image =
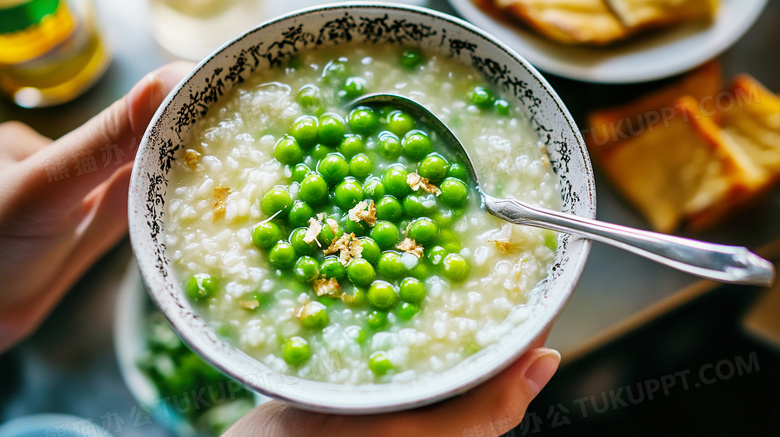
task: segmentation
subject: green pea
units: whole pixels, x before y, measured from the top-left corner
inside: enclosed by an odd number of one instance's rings
[[[361,255],[364,259],[368,260],[371,264],[376,265],[380,258],[381,254],[381,250],[379,246],[372,238],[368,237],[361,237],[360,239],[362,247],[362,251]]]
[[[349,165],[349,174],[360,180],[364,179],[372,173],[374,168],[374,162],[366,155],[362,153],[356,155],[350,160]]]
[[[365,94],[365,86],[366,82],[364,78],[360,77],[350,77],[345,80],[341,88],[341,93],[345,99],[352,100]]]
[[[422,131],[417,130],[406,133],[402,140],[403,154],[413,160],[420,160],[433,151],[433,146],[431,141],[427,134]]]
[[[401,319],[405,320],[409,320],[415,316],[419,311],[419,307],[413,303],[403,302],[398,310],[398,314]]]
[[[286,341],[283,347],[282,357],[288,364],[297,365],[309,359],[311,355],[309,344],[306,340],[297,336]]]
[[[420,280],[426,280],[429,276],[429,269],[427,265],[421,261],[418,260],[415,266],[407,270],[410,276]]]
[[[364,182],[363,187],[364,199],[371,199],[375,201],[379,201],[385,194],[385,188],[381,181],[381,179],[377,177],[368,177]]]
[[[509,102],[503,99],[496,99],[494,103],[494,109],[496,113],[501,116],[509,116],[511,108]]]
[[[420,244],[425,245],[433,241],[439,235],[439,228],[437,224],[427,217],[419,218],[411,222],[408,228],[408,236]]]
[[[288,222],[290,226],[295,228],[308,226],[310,219],[314,217],[314,211],[306,202],[299,200],[293,201],[293,203],[289,211],[288,218]]]
[[[322,144],[317,144],[311,152],[310,156],[314,160],[318,162],[326,157],[330,154],[337,153],[337,149],[333,147]]]
[[[381,220],[376,222],[370,233],[372,239],[374,239],[379,246],[386,249],[393,248],[399,241],[399,230],[393,223]]]
[[[369,233],[369,226],[364,221],[360,221],[356,222],[351,220],[345,215],[342,222],[346,233],[351,233],[357,236],[363,236]]]
[[[412,49],[407,49],[402,52],[400,58],[400,62],[403,67],[408,69],[412,69],[416,67],[423,61],[423,57],[422,53],[418,50]]]
[[[432,265],[437,266],[441,265],[444,259],[448,253],[444,247],[440,246],[434,246],[425,250],[425,255],[427,259]]]
[[[322,78],[333,79],[342,79],[348,76],[350,70],[347,64],[347,58],[339,58],[339,59],[331,61],[327,63],[323,70]]]
[[[384,196],[376,205],[376,215],[379,220],[384,220],[394,222],[398,220],[403,212],[403,209],[400,202],[394,196]]]
[[[367,319],[367,323],[370,328],[376,330],[380,329],[387,325],[388,321],[387,317],[387,313],[383,311],[374,310],[368,314]]]
[[[329,323],[329,319],[326,306],[318,302],[310,302],[301,309],[300,320],[301,324],[304,328],[317,330],[322,329]]]
[[[255,292],[250,295],[247,300],[258,302],[256,307],[241,306],[245,309],[251,311],[255,311],[264,307],[274,301],[273,293]]]
[[[470,176],[466,166],[464,164],[454,163],[450,165],[450,166],[447,172],[447,177],[455,178],[465,182],[465,181],[469,180]]]
[[[328,192],[328,185],[324,178],[318,173],[312,172],[307,175],[301,183],[298,195],[300,199],[312,205],[317,205],[322,203],[327,200]]]
[[[278,140],[274,147],[274,156],[280,163],[289,165],[303,161],[304,154],[296,139],[290,136],[285,136]]]
[[[466,278],[470,270],[467,261],[458,254],[454,253],[450,253],[443,259],[444,275],[448,278],[455,281],[460,281]]]
[[[481,86],[477,86],[472,90],[470,97],[471,103],[479,108],[484,109],[490,108],[492,106],[495,99],[492,93],[487,89]]]
[[[349,279],[355,286],[362,287],[368,286],[375,280],[375,271],[370,262],[363,258],[354,258],[349,263],[347,267],[347,275]]]
[[[446,159],[440,155],[435,153],[427,156],[422,160],[418,166],[417,171],[422,177],[427,178],[433,182],[438,182],[446,177],[448,170],[448,163]]]
[[[377,265],[377,269],[380,275],[388,279],[397,279],[401,277],[405,274],[406,270],[400,253],[393,251],[386,251],[381,256]]]
[[[400,285],[400,295],[401,299],[407,302],[416,303],[421,302],[425,297],[426,292],[424,286],[421,281],[415,278],[409,277],[403,280]]]
[[[337,221],[334,226],[335,230],[331,229],[330,223],[329,225],[326,218],[326,221],[323,225],[322,229],[319,234],[318,239],[323,246],[328,247],[335,240],[341,237],[344,233]]]
[[[320,160],[317,166],[317,170],[329,184],[334,184],[343,180],[349,173],[349,165],[343,155],[339,153],[330,153]]]
[[[387,309],[394,305],[397,300],[397,295],[395,290],[391,284],[385,281],[377,280],[372,283],[368,292],[368,301],[371,306],[380,309]]]
[[[433,194],[425,195],[410,194],[403,200],[403,209],[405,214],[410,217],[416,217],[427,216],[433,214],[436,208],[436,198]]]
[[[463,210],[460,208],[453,209],[451,208],[442,206],[437,210],[428,215],[429,217],[442,228],[451,227],[457,218],[461,217],[463,214]]]
[[[282,236],[282,231],[279,225],[271,221],[262,223],[255,227],[252,232],[252,238],[254,245],[260,249],[269,249],[275,245],[279,241]]]
[[[321,93],[319,87],[309,84],[302,87],[299,91],[296,97],[296,101],[301,107],[304,112],[308,112],[310,113],[321,107]]]
[[[261,211],[266,215],[270,217],[280,211],[286,211],[292,206],[292,200],[290,195],[285,188],[275,188],[268,191],[261,200]]]
[[[459,207],[463,206],[467,203],[469,196],[469,192],[468,188],[464,182],[458,179],[452,178],[447,178],[440,184],[441,195],[440,193],[439,198],[445,205],[453,207]]]
[[[323,261],[320,270],[323,275],[328,278],[332,278],[339,279],[343,278],[347,273],[346,268],[344,267],[336,256],[327,256]]]
[[[370,355],[369,362],[369,368],[375,375],[380,376],[384,375],[393,370],[393,365],[387,356],[385,352],[378,351]]]
[[[304,240],[307,229],[306,227],[302,227],[294,230],[290,235],[289,240],[295,252],[298,256],[313,254],[317,247],[316,242],[306,243]]]
[[[350,134],[345,137],[344,138],[339,146],[339,150],[346,158],[350,158],[365,151],[365,143],[362,137],[359,135]]]
[[[366,334],[363,329],[354,325],[345,327],[344,333],[347,337],[355,341],[356,343],[361,344],[365,343],[366,339]]]
[[[545,231],[544,236],[544,245],[553,251],[556,251],[558,244],[558,234],[553,231]]]
[[[282,241],[277,243],[269,252],[268,259],[271,265],[278,269],[285,269],[291,267],[295,260],[296,255],[294,249],[290,243]]]
[[[340,144],[346,132],[344,121],[338,114],[332,113],[326,113],[319,118],[318,131],[319,138],[324,144],[333,145]]]
[[[299,163],[292,169],[291,173],[292,173],[291,177],[294,182],[301,183],[307,174],[311,172],[311,169],[307,165],[303,163]]]
[[[444,247],[448,253],[454,253],[459,252],[462,248],[460,237],[454,232],[450,230],[446,229],[440,232],[439,236],[436,241],[437,244]]]
[[[359,134],[368,135],[372,134],[377,128],[379,124],[379,120],[375,112],[371,109],[367,107],[358,107],[351,111],[348,116],[347,121],[350,128],[355,132]]]
[[[411,115],[399,110],[397,110],[390,113],[387,117],[387,122],[388,130],[400,137],[415,128],[415,122]]]
[[[293,270],[296,278],[301,282],[306,283],[311,282],[319,277],[319,264],[316,259],[309,256],[301,256],[296,262]]]
[[[357,287],[353,287],[351,292],[344,292],[341,297],[344,302],[349,306],[355,308],[365,307],[367,304],[367,292],[362,289]]]
[[[348,210],[352,208],[363,199],[363,191],[362,186],[355,178],[349,177],[341,182],[336,188],[335,193],[335,200],[337,205],[343,210]]]
[[[335,304],[338,300],[338,299],[326,296],[319,296],[321,297],[317,297],[316,303],[317,302],[323,305],[327,308],[329,308]]]
[[[331,218],[335,220],[339,221],[344,214],[344,212],[336,205],[331,203],[324,208],[327,208],[323,211]]]
[[[218,281],[206,273],[198,273],[189,278],[184,287],[186,295],[192,300],[196,302],[201,302],[214,295],[218,286]]]
[[[379,154],[388,159],[395,160],[399,158],[403,151],[403,147],[401,141],[398,136],[391,132],[384,131],[379,134],[378,139],[377,146]]]
[[[290,129],[289,133],[298,143],[302,147],[309,147],[315,145],[318,141],[318,123],[317,118],[309,115],[305,115],[296,119]]]
[[[402,198],[408,194],[411,190],[407,182],[408,173],[402,165],[398,164],[395,164],[388,167],[382,176],[382,182],[385,188],[387,194],[395,196],[397,198]]]

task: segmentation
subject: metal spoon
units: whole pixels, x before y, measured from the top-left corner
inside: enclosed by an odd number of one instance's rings
[[[585,218],[550,210],[512,199],[497,199],[482,191],[470,157],[462,144],[450,129],[435,115],[426,108],[413,100],[396,94],[376,93],[363,96],[351,102],[350,106],[383,104],[403,109],[423,120],[437,132],[451,150],[461,157],[476,184],[484,208],[488,213],[512,223],[527,225],[573,234],[608,244],[691,274],[716,281],[739,284],[765,286],[772,285],[774,278],[773,264],[751,252],[747,248],[714,244],[641,230]]]

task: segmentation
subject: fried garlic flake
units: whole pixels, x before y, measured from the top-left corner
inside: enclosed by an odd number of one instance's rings
[[[296,317],[300,320],[313,313],[317,312],[321,307],[319,303],[310,301],[301,307],[296,313]]]
[[[361,257],[362,251],[362,243],[355,237],[354,233],[342,235],[339,239],[333,241],[329,248],[324,250],[325,255],[331,254],[339,252],[339,260],[345,267],[351,259]]]
[[[511,244],[509,241],[499,240],[487,240],[487,242],[493,243],[498,250],[504,253],[509,253],[513,250],[511,248]]]
[[[411,187],[414,192],[421,189],[431,194],[438,195],[441,193],[440,189],[431,183],[428,178],[423,178],[418,173],[412,172],[407,175],[407,184]]]
[[[423,256],[423,246],[419,245],[416,241],[412,239],[407,237],[396,246],[400,250],[404,252],[409,253],[421,259]]]
[[[188,149],[185,153],[183,157],[183,162],[192,169],[197,165],[198,158],[202,155],[200,153],[192,149]]]
[[[251,300],[245,300],[239,301],[239,305],[247,309],[252,310],[257,309],[255,308],[259,307],[259,303],[258,301],[254,299],[249,299]]]
[[[339,230],[340,230],[338,224],[335,219],[329,218],[325,221],[334,235],[338,234]]]
[[[309,218],[309,227],[306,231],[303,240],[306,243],[316,242],[317,246],[321,248],[321,245],[317,238],[323,227],[321,221],[316,218]]]
[[[374,202],[360,201],[354,208],[350,209],[348,215],[350,220],[356,222],[363,221],[370,226],[372,226],[377,222],[376,213],[376,207]]]
[[[220,186],[214,189],[213,198],[213,221],[216,222],[223,217],[224,217],[226,209],[226,201],[227,197],[232,190],[230,187]]]
[[[315,280],[313,284],[313,288],[317,296],[325,296],[334,298],[338,298],[342,296],[341,290],[342,288],[338,282],[335,278],[320,278]]]

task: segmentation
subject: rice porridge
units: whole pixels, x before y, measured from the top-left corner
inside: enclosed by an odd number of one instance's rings
[[[494,196],[513,197],[551,209],[560,209],[559,189],[548,159],[521,109],[506,101],[471,68],[438,54],[392,46],[340,45],[302,54],[283,68],[257,72],[223,97],[206,115],[172,169],[170,198],[166,205],[166,246],[181,283],[196,309],[217,332],[272,369],[302,378],[352,385],[408,381],[440,373],[496,341],[524,321],[554,257],[558,234],[540,229],[509,224],[483,212],[473,182],[456,157],[448,153],[433,131],[405,112],[391,107],[348,107],[347,102],[365,93],[392,92],[408,96],[428,107],[455,131],[472,156],[484,190]]]

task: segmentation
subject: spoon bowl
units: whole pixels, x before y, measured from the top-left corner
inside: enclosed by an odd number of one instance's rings
[[[478,176],[468,152],[452,130],[426,107],[407,97],[390,93],[374,93],[365,95],[351,102],[351,106],[391,105],[409,112],[429,126],[439,135],[447,148],[461,159],[473,180],[484,210],[497,217],[512,223],[539,227],[555,231],[573,234],[611,245],[685,272],[701,277],[721,282],[747,285],[770,286],[774,281],[775,273],[772,263],[751,252],[747,248],[715,244],[642,230],[585,218],[543,208],[515,199],[498,199],[481,190]]]

